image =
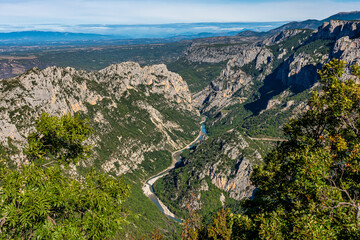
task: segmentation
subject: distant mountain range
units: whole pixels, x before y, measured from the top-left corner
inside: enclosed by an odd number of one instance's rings
[[[0,33],[0,45],[44,44],[50,44],[95,43],[99,41],[103,44],[107,41],[112,41],[117,40],[116,44],[132,44],[135,38],[137,44],[146,43],[171,42],[189,39],[209,37],[226,36],[233,36],[240,32],[245,30],[260,31],[267,31],[280,26],[286,22],[264,22],[262,23],[184,23],[170,24],[140,25],[104,25],[92,24],[72,26],[40,26],[26,27],[27,31],[20,31],[12,26],[2,26],[2,29],[8,29],[8,33]],[[59,33],[51,30],[60,27],[65,31]],[[12,33],[12,29],[17,30]]]
[[[300,22],[296,22],[296,21],[288,23],[272,30],[270,30],[271,33],[278,32],[283,30],[299,28],[304,29],[304,28],[309,29],[316,29],[320,26],[325,22],[329,22],[331,20],[359,20],[360,18],[360,11],[353,11],[351,12],[341,12],[331,16],[322,20],[319,20],[311,19]]]
[[[23,44],[28,43],[45,42],[50,43],[50,42],[73,41],[82,41],[105,40],[109,40],[114,38],[113,36],[96,34],[79,33],[63,32],[38,31],[22,31],[20,32],[0,33],[0,43],[4,44],[11,43],[21,43]],[[119,35],[117,38],[121,38]]]

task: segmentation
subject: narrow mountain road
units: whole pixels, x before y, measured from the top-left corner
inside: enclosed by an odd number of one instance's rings
[[[255,140],[266,141],[271,141],[280,142],[289,141],[285,139],[270,138],[255,138],[248,136],[251,140]]]
[[[165,176],[175,167],[176,163],[180,160],[180,156],[181,152],[189,148],[198,141],[199,141],[200,137],[206,133],[203,132],[203,128],[202,126],[199,134],[196,138],[195,140],[194,140],[183,148],[172,153],[172,162],[170,166],[164,170],[150,177],[145,181],[143,186],[142,189],[145,195],[158,206],[161,211],[166,215],[179,222],[181,222],[181,219],[177,219],[176,217],[165,205],[154,193],[152,188],[154,183],[159,179]]]

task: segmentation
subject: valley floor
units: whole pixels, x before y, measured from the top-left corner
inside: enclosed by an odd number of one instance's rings
[[[164,170],[152,176],[148,179],[145,182],[142,188],[143,191],[146,196],[158,206],[162,213],[178,221],[181,221],[181,219],[176,219],[176,218],[175,214],[171,212],[161,200],[156,196],[152,190],[153,184],[159,179],[165,176],[174,168],[175,168],[176,163],[180,160],[180,156],[181,152],[189,148],[193,145],[199,141],[204,134],[203,130],[203,126],[201,126],[200,132],[198,136],[195,139],[195,140],[190,143],[183,148],[172,153],[172,162],[170,166]]]

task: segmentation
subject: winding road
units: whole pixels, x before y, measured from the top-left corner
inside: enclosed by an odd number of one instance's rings
[[[190,143],[183,148],[172,153],[172,162],[170,166],[164,170],[152,176],[145,181],[143,186],[142,189],[144,193],[150,200],[154,202],[156,206],[160,209],[160,211],[169,217],[180,223],[182,222],[182,219],[178,219],[165,205],[154,193],[153,190],[153,184],[159,179],[166,175],[173,169],[174,169],[176,164],[180,159],[181,152],[189,148],[201,139],[203,135],[206,135],[205,127],[202,123],[199,135],[197,136],[195,140]]]

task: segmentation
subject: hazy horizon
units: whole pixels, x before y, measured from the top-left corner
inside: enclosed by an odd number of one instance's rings
[[[253,23],[186,23],[164,24],[149,24],[127,25],[104,25],[94,24],[72,25],[57,25],[55,24],[20,26],[0,25],[0,33],[5,33],[29,31],[60,32],[82,33],[93,34],[98,34],[110,36],[118,36],[122,38],[159,38],[181,36],[201,34],[211,33],[212,34],[232,34],[233,35],[244,30],[261,31],[268,31],[282,25],[287,22],[265,22]]]
[[[65,25],[98,24],[103,24],[107,25],[116,24],[128,25],[141,24],[203,23],[208,23],[215,22],[219,23],[250,22],[279,22],[300,21],[308,19],[322,19],[339,12],[346,12],[360,9],[360,1],[354,0],[324,0],[316,1],[312,0],[296,1],[292,0],[288,1],[280,0],[254,0],[250,1],[242,0],[185,0],[181,1],[169,0],[139,0],[135,1],[123,0],[4,0],[0,0],[0,23],[3,25],[19,26],[33,24],[38,25],[42,24]]]
[[[84,33],[118,36],[124,38],[155,38],[172,37],[181,35],[214,34],[229,34],[244,31],[242,30],[265,31],[273,29],[291,21],[301,21],[309,19],[321,20],[339,12],[347,12],[360,9],[360,1],[350,0],[328,0],[314,1],[306,0],[302,1],[266,0],[254,0],[250,1],[242,0],[184,0],[180,2],[173,0],[141,0],[135,1],[121,0],[0,0],[0,33],[31,31],[38,31]]]

